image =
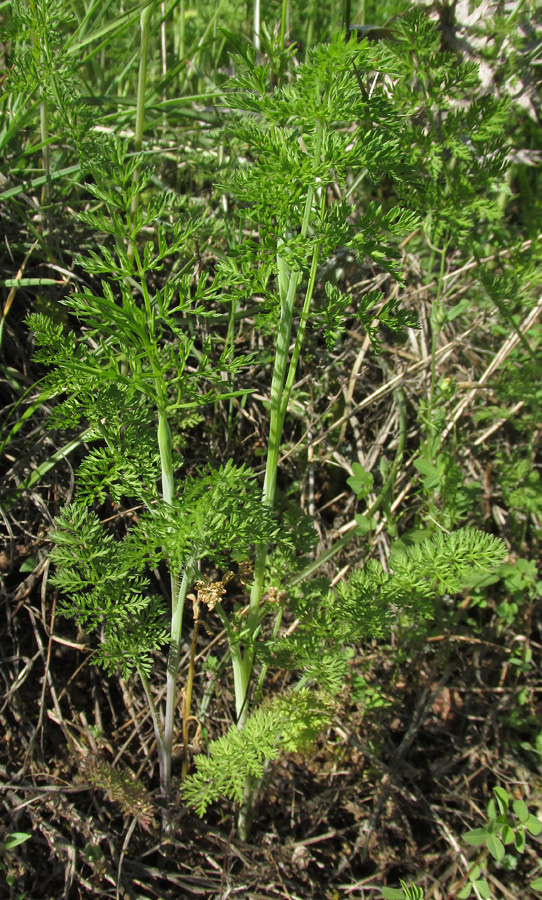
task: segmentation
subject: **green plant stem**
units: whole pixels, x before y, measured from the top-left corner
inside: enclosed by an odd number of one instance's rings
[[[280,446],[284,421],[292,388],[314,289],[319,255],[319,244],[314,247],[308,284],[295,345],[287,375],[288,362],[296,294],[301,278],[299,274],[293,273],[288,265],[286,252],[281,251],[285,244],[280,240],[277,255],[279,296],[281,305],[281,315],[277,336],[275,361],[271,387],[270,429],[262,503],[274,507]],[[243,726],[247,712],[246,695],[253,663],[254,647],[253,635],[260,622],[260,609],[268,548],[266,544],[259,544],[256,550],[253,583],[250,596],[247,626],[251,638],[246,646],[241,663],[243,671],[238,678],[238,688],[243,691],[243,696],[236,696],[239,728]],[[301,229],[302,238],[307,236],[314,202],[314,187],[308,186]],[[316,159],[320,156],[323,128],[319,121],[315,149]],[[320,201],[320,214],[324,213],[325,191],[322,190]]]
[[[244,721],[246,717],[245,708],[245,704],[250,676],[250,670],[246,665],[244,660],[238,635],[233,629],[227,616],[222,607],[221,603],[217,603],[215,610],[220,618],[227,636],[231,657],[234,680],[234,684],[236,704],[236,716],[238,725],[240,720]]]
[[[40,124],[42,148],[42,164],[46,180],[43,187],[41,200],[41,204],[47,208],[48,218],[50,215],[51,193],[51,188],[50,173],[51,169],[50,160],[49,133],[49,118],[47,101],[43,98],[40,104]]]
[[[343,0],[343,23],[342,21],[344,31],[348,34],[350,28],[351,18],[351,0]]]
[[[284,421],[294,380],[313,294],[320,251],[318,243],[314,246],[308,283],[296,340],[289,367],[288,362],[296,294],[301,278],[290,270],[285,254],[280,252],[280,242],[277,256],[279,293],[281,305],[281,316],[277,337],[275,362],[271,387],[270,429],[263,495],[264,504],[274,507],[280,446]],[[259,544],[256,550],[253,583],[250,597],[247,624],[249,639],[243,652],[238,644],[232,650],[238,728],[243,727],[248,711],[247,695],[254,659],[254,638],[260,622],[260,609],[268,548],[267,544]],[[251,779],[247,778],[244,798],[238,817],[238,829],[242,840],[247,838],[250,827],[250,815],[254,788]],[[309,186],[307,193],[301,230],[302,237],[307,237],[314,200],[314,188]],[[320,156],[323,128],[319,121],[315,149],[316,159]],[[324,212],[325,190],[321,190],[320,215]],[[283,23],[285,12],[285,3],[283,9]]]
[[[185,39],[185,18],[186,20],[185,0],[180,0],[179,9],[179,56],[182,62],[184,59],[186,50]]]
[[[176,685],[179,665],[184,607],[187,591],[193,580],[197,569],[196,559],[191,559],[186,566],[180,585],[177,590],[177,572],[170,571],[172,614],[166,684],[166,708],[163,745],[163,752],[161,756],[161,790],[164,797],[169,798],[171,790],[171,775],[175,709],[176,705]],[[175,495],[175,483],[172,453],[172,437],[167,415],[167,390],[155,347],[154,319],[150,297],[140,256],[136,245],[135,234],[131,232],[131,246],[133,250],[133,257],[140,279],[146,313],[147,331],[142,337],[154,375],[158,419],[157,436],[161,466],[162,496],[164,503],[172,505]]]
[[[154,4],[151,3],[143,8],[140,18],[140,49],[137,96],[136,101],[136,114],[134,140],[134,146],[136,154],[142,149],[143,141],[145,114],[145,100],[147,76],[147,63],[149,39],[150,23]],[[136,214],[139,202],[139,191],[133,198],[131,208],[132,218]],[[134,179],[138,178],[138,169],[134,173]]]
[[[316,0],[312,0],[309,8],[307,22],[307,26],[305,34],[305,59],[307,59],[313,44],[314,36],[314,22],[316,14]]]
[[[258,50],[260,50],[260,40],[261,18],[261,11],[260,0],[254,0],[253,13],[253,41],[257,59]]]
[[[49,112],[48,103],[43,85],[40,85],[40,92],[41,97],[40,106],[40,133],[42,149],[42,166],[45,177],[41,198],[41,205],[46,208],[49,235],[51,230],[51,182],[50,177],[51,171],[49,137]],[[45,46],[41,46],[40,42],[33,28],[32,38],[35,54],[39,58],[41,65],[50,66],[50,57],[48,41],[45,42]],[[31,5],[34,23],[41,18],[46,19],[47,15],[46,5],[39,3],[39,10],[37,4],[32,0]]]
[[[320,255],[320,246],[318,243],[314,249],[313,255],[307,288],[294,348],[287,376],[282,394],[279,416],[281,434],[294,381],[305,332],[310,312],[310,308],[314,291],[318,264]],[[325,201],[324,195],[322,193],[321,204],[321,211],[323,214],[323,208]]]
[[[164,502],[170,505],[172,504],[174,495],[174,472],[172,458],[172,438],[165,407],[158,408],[158,443],[160,456],[162,477],[162,494]]]
[[[175,706],[176,708],[176,686],[179,664],[184,607],[187,591],[194,577],[197,568],[195,560],[191,560],[186,566],[177,594],[175,573],[170,573],[171,584],[172,612],[169,655],[168,659],[166,697],[166,712],[164,734],[164,751],[162,789],[164,796],[168,799],[171,789],[171,772]],[[174,478],[171,436],[166,410],[163,405],[158,411],[158,440],[162,471],[162,494],[165,503],[172,504],[174,496]]]
[[[300,276],[291,272],[283,257],[279,253],[279,289],[281,301],[281,318],[277,337],[276,354],[271,389],[271,409],[269,442],[263,496],[263,502],[270,506],[274,505],[279,452],[283,421],[281,414],[284,382],[287,367],[296,292]],[[250,636],[243,655],[240,645],[236,643],[231,649],[236,699],[237,723],[239,728],[243,727],[248,711],[247,695],[254,658],[254,639],[259,616],[268,548],[268,544],[259,544],[256,550],[253,583],[250,597],[247,627]],[[250,829],[252,800],[254,786],[248,777],[245,784],[245,796],[238,815],[238,831],[242,840],[246,840]],[[312,189],[309,193],[312,202]],[[286,282],[288,286],[284,297]]]
[[[427,417],[429,425],[428,458],[433,463],[438,451],[437,445],[438,437],[435,430],[433,412],[436,399],[437,375],[437,348],[438,340],[443,324],[443,311],[442,295],[444,284],[444,271],[446,260],[446,254],[449,240],[445,240],[442,248],[438,251],[440,255],[440,265],[436,296],[431,308],[431,376],[429,400]]]
[[[199,625],[199,603],[194,600],[194,622],[190,655],[188,672],[186,680],[182,714],[183,722],[183,760],[181,777],[181,781],[184,781],[188,773],[189,760],[188,751],[188,737],[191,705],[195,663]]]
[[[246,719],[247,713],[247,700],[248,688],[250,680],[251,668],[247,664],[247,651],[245,651],[245,656],[243,656],[240,644],[236,643],[231,649],[231,654],[236,702],[236,716],[238,727],[242,727]],[[252,663],[252,655],[250,661]]]
[[[163,795],[165,792],[165,784],[162,780],[166,770],[165,761],[165,750],[164,735],[160,724],[156,707],[150,688],[149,682],[146,674],[142,668],[138,666],[137,668],[145,694],[153,723],[157,746],[157,750],[159,762],[161,789]]]
[[[279,291],[287,276],[286,271],[290,274],[288,289],[285,297],[281,301],[281,317],[277,337],[275,362],[271,387],[271,402],[270,427],[263,495],[263,503],[272,507],[274,506],[279,453],[282,430],[281,411],[284,381],[287,367],[296,292],[299,277],[289,272],[283,259],[279,254]],[[257,620],[261,600],[267,554],[267,544],[259,544],[256,551],[253,582],[249,606],[248,628],[252,629]],[[251,663],[247,658],[247,663],[251,668]],[[251,648],[247,648],[247,657]],[[244,697],[240,703],[244,705]]]
[[[282,4],[282,8],[280,30],[280,48],[283,52],[285,48],[285,40],[286,26],[288,15],[288,0],[283,0]]]
[[[136,107],[136,115],[134,141],[136,153],[140,151],[142,147],[143,141],[145,114],[145,99],[147,75],[147,63],[149,39],[150,23],[154,4],[151,3],[142,10],[140,18],[140,50],[138,80]]]
[[[166,798],[170,797],[171,787],[171,772],[174,726],[174,718],[176,703],[176,684],[179,666],[183,615],[187,591],[195,576],[197,569],[196,561],[192,558],[186,566],[177,595],[173,594],[172,603],[172,615],[166,686],[166,712],[164,730],[164,762],[163,793]]]

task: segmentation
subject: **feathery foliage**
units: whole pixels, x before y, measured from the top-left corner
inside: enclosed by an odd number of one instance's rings
[[[68,318],[56,322],[37,311],[26,319],[38,346],[36,362],[51,367],[42,384],[42,398],[55,401],[49,427],[78,429],[93,446],[78,469],[76,499],[59,514],[53,536],[54,585],[61,590],[60,610],[103,637],[96,659],[108,672],[139,673],[153,719],[163,794],[170,799],[177,688],[186,598],[194,598],[193,633],[183,715],[185,760],[201,601],[217,616],[226,635],[233,672],[237,725],[196,759],[197,772],[185,781],[184,796],[201,812],[222,794],[248,807],[253,785],[280,750],[302,749],[330,721],[347,674],[347,647],[385,637],[400,610],[415,618],[432,616],[434,598],[459,591],[473,574],[488,574],[504,557],[502,541],[467,528],[391,554],[388,569],[373,559],[331,591],[324,579],[308,583],[289,597],[287,583],[273,584],[281,561],[289,572],[302,567],[315,539],[308,519],[289,508],[282,517],[275,512],[280,451],[304,342],[311,331],[331,349],[343,338],[349,321],[361,325],[374,351],[381,352],[381,332],[418,327],[417,315],[399,302],[398,289],[404,282],[404,254],[400,243],[424,232],[430,247],[469,246],[477,222],[489,228],[498,220],[506,149],[502,140],[508,104],[479,94],[475,67],[441,51],[439,35],[422,10],[415,10],[397,21],[392,40],[373,43],[340,33],[313,47],[295,70],[283,41],[266,38],[267,60],[247,46],[221,93],[226,120],[220,136],[229,159],[212,183],[232,217],[202,216],[198,200],[159,188],[154,168],[146,165],[140,112],[146,96],[139,91],[135,150],[118,137],[103,137],[97,157],[78,144],[82,170],[88,172],[86,208],[77,215],[80,227],[100,236],[99,249],[84,249],[77,261],[86,278],[62,303]],[[185,472],[171,435],[176,419],[248,394],[237,379],[256,356],[236,352],[235,329],[237,304],[254,301],[255,327],[272,339],[268,432],[263,493],[252,469],[232,462]],[[227,578],[209,580],[204,569],[242,564],[254,556],[254,576],[246,611],[222,601]],[[268,664],[301,670],[300,686],[250,712],[253,697],[261,694]],[[127,500],[143,505],[137,523],[118,536],[104,528],[91,506]],[[348,292],[339,284],[339,258],[371,267],[391,289]],[[429,464],[448,459],[437,451],[446,411],[433,381],[426,407]],[[169,644],[165,716],[161,716],[150,687],[156,651]],[[219,236],[225,246],[202,274],[199,244]],[[172,586],[166,602],[151,592],[151,573],[162,565]],[[290,638],[279,637],[283,605],[272,602],[279,595],[300,621]],[[439,299],[432,312],[433,357],[444,313]],[[272,639],[263,638],[267,613],[275,616]],[[355,492],[368,495],[375,483],[372,475]],[[253,673],[264,663],[255,695]],[[152,9],[142,10],[142,34]]]
[[[241,733],[234,725],[226,735],[210,743],[208,756],[198,755],[195,759],[197,772],[186,779],[183,791],[185,799],[194,805],[199,815],[203,815],[208,805],[223,796],[242,802],[248,778],[262,778],[266,760],[276,759],[280,748],[290,752],[305,749],[331,720],[337,708],[336,696],[344,686],[349,655],[345,651],[348,645],[360,645],[365,639],[386,636],[399,610],[405,609],[418,615],[431,617],[433,598],[452,592],[457,592],[474,576],[490,572],[503,560],[505,548],[501,540],[472,529],[461,529],[451,535],[440,534],[407,552],[397,551],[390,559],[391,573],[387,573],[379,562],[372,560],[362,569],[354,571],[348,581],[340,583],[336,592],[323,592],[324,585],[320,583],[310,596],[290,605],[300,622],[293,635],[268,644],[266,651],[268,660],[285,667],[300,669],[305,679],[317,684],[320,691],[307,689],[291,690],[255,711],[246,721]]]

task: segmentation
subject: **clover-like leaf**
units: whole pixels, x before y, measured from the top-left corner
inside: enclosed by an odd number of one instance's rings
[[[513,808],[514,812],[517,816],[520,822],[525,825],[529,818],[529,811],[527,806],[523,800],[520,799],[513,802]]]
[[[488,836],[486,829],[482,828],[477,828],[470,831],[463,835],[463,839],[469,844],[476,847],[482,846],[486,843]]]
[[[531,814],[530,814],[525,822],[525,826],[531,835],[538,836],[542,831],[542,822],[537,818]]]
[[[487,847],[489,852],[495,860],[499,861],[504,858],[505,852],[505,848],[501,840],[494,834],[487,834]]]

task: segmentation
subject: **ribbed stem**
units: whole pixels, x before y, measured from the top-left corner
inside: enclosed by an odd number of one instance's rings
[[[166,409],[164,408],[158,410],[158,441],[161,465],[162,481],[162,492],[164,503],[172,504],[174,495],[174,472],[172,458],[172,442],[171,433],[167,417]]]
[[[191,560],[184,572],[177,596],[173,595],[173,612],[171,625],[170,646],[168,659],[167,674],[166,714],[164,732],[164,796],[169,797],[171,789],[171,775],[175,709],[176,705],[176,685],[179,666],[183,615],[186,596],[189,587],[195,575],[196,569],[195,561]]]

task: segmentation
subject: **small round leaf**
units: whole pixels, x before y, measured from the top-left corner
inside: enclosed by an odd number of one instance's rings
[[[513,809],[522,824],[526,823],[529,816],[529,812],[527,806],[523,800],[515,800],[513,804]]]
[[[528,831],[533,835],[539,835],[542,831],[542,823],[539,819],[532,815],[529,815],[525,823],[524,823]]]
[[[491,900],[492,896],[491,889],[487,881],[483,879],[475,881],[474,884],[479,893],[480,897],[484,900]]]
[[[503,844],[501,840],[495,834],[490,834],[487,838],[487,846],[488,850],[493,857],[498,861],[502,860],[505,854],[505,849]]]

